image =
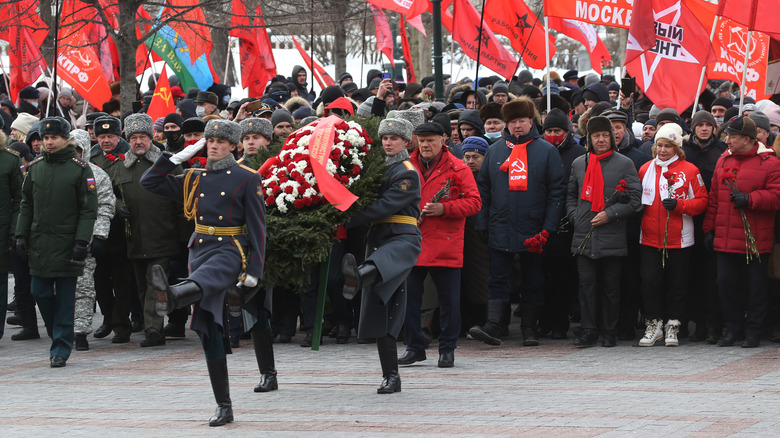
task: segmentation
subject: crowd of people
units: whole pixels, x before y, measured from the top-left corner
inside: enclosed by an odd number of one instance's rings
[[[110,343],[129,343],[132,332],[143,332],[142,347],[164,347],[167,338],[184,337],[189,317],[203,342],[210,371],[225,368],[224,355],[251,336],[263,377],[258,392],[277,388],[272,342],[289,343],[300,332],[300,346],[312,346],[319,266],[312,266],[312,284],[299,291],[280,288],[254,295],[256,325],[224,311],[236,273],[245,273],[238,288],[252,289],[262,275],[263,208],[250,190],[238,207],[216,202],[242,178],[259,185],[255,155],[264,150],[277,151],[291,132],[324,116],[382,119],[376,144],[385,149],[389,166],[381,196],[389,202],[345,225],[332,247],[324,334],[339,342],[376,342],[382,359],[385,394],[401,389],[396,367],[426,360],[426,348],[438,339],[439,367],[453,367],[455,347],[466,338],[498,346],[508,337],[511,319],[519,317],[521,345],[539,346],[543,338],[572,339],[576,347],[615,347],[620,339],[642,346],[678,346],[681,339],[725,346],[758,347],[762,339],[780,340],[780,262],[775,243],[776,212],[780,207],[780,105],[746,98],[740,109],[735,84],[711,81],[694,109],[657,108],[640,90],[625,94],[611,75],[551,74],[550,83],[523,70],[509,82],[494,76],[453,82],[445,75],[445,102],[435,100],[431,75],[418,83],[383,77],[381,70],[369,70],[362,89],[348,72],[318,95],[308,89],[306,68],[296,66],[289,77],[277,76],[267,86],[265,95],[231,100],[228,87],[182,90],[174,76],[170,78],[177,111],[155,120],[145,114],[153,95],[138,93],[141,111],[121,113],[118,84],[112,84],[113,99],[94,109],[67,87],[54,93],[42,82],[0,99],[0,171],[0,267],[15,276],[8,323],[20,327],[11,340],[39,339],[36,305],[51,339],[51,366],[64,366],[73,348],[81,352],[113,333]],[[404,310],[392,323],[352,331],[390,303]],[[216,254],[231,240],[248,254]],[[369,289],[378,291],[379,303],[356,298]],[[403,338],[406,350],[395,362],[395,337]],[[0,314],[5,315],[7,282],[1,281]],[[220,406],[229,406],[229,395],[215,391]],[[103,320],[92,332],[96,303]],[[233,421],[225,408],[215,422]],[[223,181],[206,175],[228,169]],[[413,265],[386,266],[401,259]],[[235,230],[246,225],[248,236]]]

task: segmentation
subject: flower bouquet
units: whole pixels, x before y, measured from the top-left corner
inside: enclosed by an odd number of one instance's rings
[[[289,135],[276,156],[269,157],[257,170],[262,179],[262,192],[266,207],[266,253],[264,283],[296,288],[308,283],[310,265],[327,260],[334,239],[336,228],[347,221],[356,212],[375,200],[385,174],[384,153],[381,147],[375,149],[371,133],[376,134],[378,121],[369,120],[360,122],[339,120],[326,128],[333,131],[329,154],[313,161],[311,151],[320,154],[328,149],[310,144],[318,124],[327,119],[320,119]],[[329,184],[356,199],[349,203],[333,203],[326,198],[313,168],[319,164],[322,179],[330,179]],[[259,161],[250,161],[249,166],[257,165]]]
[[[529,253],[538,254],[543,254],[543,245],[547,242],[549,235],[548,230],[543,230],[539,233],[529,238],[524,241],[524,245],[528,248]]]
[[[674,199],[674,194],[673,185],[677,183],[677,179],[678,177],[676,172],[666,171],[668,172],[663,173],[663,177],[667,180],[667,187],[668,197]],[[662,268],[665,268],[665,261],[668,257],[668,251],[667,247],[668,237],[668,233],[670,217],[670,211],[666,209],[666,220],[665,227],[664,242],[662,252]]]
[[[754,257],[759,258],[760,254],[758,251],[755,239],[745,212],[743,208],[739,208],[743,224],[745,238],[746,252],[746,263],[750,263]],[[730,189],[732,196],[738,193],[737,184],[737,177],[739,168],[735,167],[724,168],[721,178],[722,183]]]

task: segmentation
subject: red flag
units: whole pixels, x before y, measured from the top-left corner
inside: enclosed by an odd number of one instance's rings
[[[508,80],[512,78],[516,65],[516,60],[508,50],[504,48],[489,28],[485,22],[480,32],[480,16],[469,0],[455,0],[453,17],[455,17],[452,32],[453,39],[460,44],[461,48],[466,55],[473,59],[477,59],[479,41],[482,40],[479,54],[480,64],[492,70]]]
[[[419,31],[425,36],[427,36],[427,34],[424,26],[421,19],[420,15],[418,15],[418,16],[406,19],[407,23]]]
[[[263,95],[266,85],[276,73],[276,64],[273,55],[271,43],[265,28],[264,18],[260,6],[255,10],[254,23],[257,28],[250,31],[249,20],[243,0],[233,0],[233,15],[231,21],[231,36],[239,38],[239,48],[242,77],[242,86],[248,88],[249,96],[258,97]]]
[[[147,114],[154,120],[167,115],[176,111],[176,109],[171,91],[169,82],[164,65],[163,67],[160,78],[157,83]]]
[[[442,24],[451,34],[453,27],[453,18],[452,14],[448,10],[449,6],[453,3],[453,0],[442,0],[440,8],[441,8],[441,18]],[[433,13],[432,2],[428,2],[428,12]]]
[[[707,67],[707,76],[712,79],[724,79],[741,83],[748,31],[745,27],[727,18],[720,17],[715,25],[713,44],[718,60]],[[750,53],[746,78],[745,95],[758,100],[769,98],[765,91],[767,64],[769,53],[770,36],[761,32],[753,31],[750,43]],[[685,3],[699,20],[705,29],[712,29],[717,10],[717,5],[701,0],[685,0]]]
[[[486,25],[492,30],[509,38],[511,46],[520,54],[527,65],[532,68],[541,69],[546,66],[545,39],[545,33],[544,26],[522,0],[513,0],[497,1],[486,1],[484,13]],[[555,54],[555,38],[548,34],[547,41],[550,47],[550,57]]]
[[[629,35],[626,55],[628,72],[637,78],[637,85],[644,90],[646,95],[660,108],[674,108],[680,113],[692,104],[700,75],[702,66],[714,61],[716,57],[709,39],[709,32],[705,29],[686,5],[680,0],[652,0],[652,16],[637,16],[632,25]],[[656,44],[650,49],[643,49],[633,34],[637,26],[645,27],[649,17],[654,17],[654,26],[656,34]]]
[[[546,16],[551,17],[567,18],[593,24],[624,28],[629,28],[631,24],[631,20],[632,16],[640,16],[640,13],[632,13],[635,8],[636,0],[544,0],[544,10]]]
[[[151,62],[163,61],[155,52],[150,50],[145,44],[140,44],[137,49],[136,54],[136,76],[140,76],[144,73],[145,69],[149,67],[149,52],[152,58]],[[152,18],[144,8],[139,8],[136,13],[137,26],[136,27],[136,34],[139,41],[143,41],[148,34]],[[144,28],[142,33],[142,27]]]
[[[414,67],[412,61],[411,52],[407,34],[406,33],[405,19],[401,14],[400,19],[400,32],[401,36],[404,60],[405,61],[404,65],[407,75],[407,83],[416,82],[416,77],[414,71]]]
[[[367,0],[367,2],[376,7],[392,11],[398,12],[404,15],[408,18],[416,17],[426,11],[429,2],[426,0]]]
[[[310,57],[298,42],[294,35],[292,38],[295,45],[304,60],[306,66],[311,66],[313,63],[314,69],[313,76],[317,81],[322,89],[330,85],[336,85],[334,80],[332,78],[318,62],[312,61]]]
[[[377,51],[383,53],[388,59],[390,63],[394,65],[393,46],[394,46],[392,34],[387,18],[383,10],[371,5],[377,42]]]
[[[32,84],[42,74],[41,69],[46,69],[46,64],[39,49],[48,33],[48,28],[37,14],[36,9],[38,2],[33,0],[21,0],[0,6],[0,16],[4,17],[4,23],[12,23],[0,30],[0,38],[9,42],[8,48],[10,77],[9,90],[11,100],[17,103],[18,95],[22,88]]]
[[[550,17],[548,20],[549,27],[558,31],[569,37],[578,41],[585,47],[589,54],[592,69],[600,75],[602,72],[602,67],[611,63],[611,56],[604,43],[598,35],[593,25],[575,20],[563,19],[556,17]]]
[[[176,17],[167,24],[182,37],[188,46],[190,59],[192,64],[203,54],[210,54],[212,47],[210,30],[206,25],[200,23],[206,23],[206,18],[197,0],[168,0],[164,9],[161,15],[161,20],[165,20]]]
[[[747,27],[748,29],[767,33],[776,39],[780,39],[780,31],[778,31],[777,18],[777,13],[780,9],[780,0],[742,0],[738,1],[732,0],[720,0],[718,3],[717,15],[726,18],[730,19]]]

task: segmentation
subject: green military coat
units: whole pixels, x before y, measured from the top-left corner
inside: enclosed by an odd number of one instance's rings
[[[97,213],[97,203],[96,188],[93,173],[86,162],[78,158],[71,138],[63,149],[53,153],[43,152],[41,157],[35,160],[30,164],[22,186],[22,201],[15,235],[28,238],[30,274],[41,277],[76,277],[83,275],[83,268],[69,263],[76,240],[90,242]]]
[[[19,156],[15,151],[4,148],[0,148],[0,273],[5,273],[11,270],[12,266],[8,240],[9,236],[15,233],[17,220],[21,199],[21,188],[23,179],[22,172],[22,162]]]

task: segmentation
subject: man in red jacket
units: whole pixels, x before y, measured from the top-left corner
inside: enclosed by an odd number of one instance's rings
[[[421,326],[421,310],[424,280],[429,273],[436,286],[440,309],[440,326],[442,331],[439,341],[439,368],[454,367],[454,351],[460,330],[460,269],[463,263],[463,240],[466,217],[476,214],[481,208],[481,199],[471,170],[463,161],[455,157],[444,146],[443,129],[438,123],[425,123],[418,126],[414,132],[418,138],[418,149],[411,154],[410,160],[419,173],[421,188],[420,217],[418,223],[422,236],[422,251],[407,280],[408,291],[404,340],[408,350],[398,361],[402,366],[425,360],[425,340]]]
[[[712,181],[708,207],[703,227],[707,247],[716,253],[718,285],[726,330],[718,345],[724,347],[733,345],[744,335],[743,348],[754,348],[759,346],[768,305],[767,288],[767,261],[774,245],[774,227],[776,210],[780,209],[780,162],[771,149],[762,148],[756,140],[757,130],[755,123],[746,115],[732,121],[726,129],[728,150],[718,159]],[[748,220],[759,256],[750,257],[743,218]],[[724,182],[724,176],[734,176],[733,189]]]

